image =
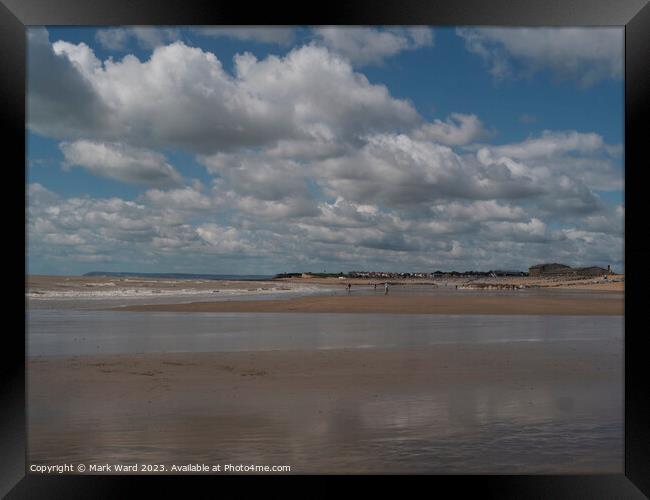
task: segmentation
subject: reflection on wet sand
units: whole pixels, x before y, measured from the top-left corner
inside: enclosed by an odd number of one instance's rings
[[[230,463],[291,465],[293,473],[381,473],[404,472],[456,473],[620,473],[622,469],[622,370],[620,342],[576,343],[521,344],[515,349],[501,345],[445,345],[420,349],[295,351],[33,358],[30,363],[29,418],[29,458],[32,463],[72,462],[99,463]]]

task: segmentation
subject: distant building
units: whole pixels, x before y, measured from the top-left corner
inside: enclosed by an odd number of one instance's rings
[[[518,277],[525,276],[526,273],[521,271],[509,270],[495,270],[489,272],[493,274],[497,277]]]
[[[597,266],[593,266],[578,268],[573,268],[563,264],[551,263],[549,264],[539,264],[529,268],[529,276],[539,276],[562,275],[594,276],[601,276],[611,273],[611,266],[608,266],[607,269]]]
[[[590,266],[592,267],[579,268],[575,270],[578,275],[585,276],[600,276],[608,274],[608,269],[612,268],[605,269],[600,267],[594,266]]]

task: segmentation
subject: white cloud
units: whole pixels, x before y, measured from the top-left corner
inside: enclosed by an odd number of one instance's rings
[[[261,219],[316,218],[317,224],[329,227],[364,227],[370,223],[388,227],[387,219],[378,217],[379,212],[398,218],[403,229],[412,221],[433,215],[434,219],[423,229],[436,234],[462,233],[478,229],[477,224],[488,221],[506,221],[521,222],[528,219],[531,211],[556,220],[599,213],[604,206],[593,190],[606,186],[608,179],[616,178],[616,170],[606,157],[609,146],[599,136],[571,131],[553,134],[544,133],[520,143],[497,146],[481,146],[476,154],[460,154],[446,146],[413,138],[419,134],[417,129],[411,134],[383,134],[366,136],[363,146],[342,150],[332,157],[293,161],[270,154],[275,148],[242,154],[218,154],[199,158],[211,173],[219,176],[212,191],[221,205]],[[324,195],[337,201],[332,205],[315,202]],[[366,207],[365,216],[358,211],[358,207]]]
[[[519,221],[526,217],[526,212],[522,207],[510,205],[503,205],[494,200],[488,200],[486,201],[478,201],[467,204],[463,204],[458,202],[452,202],[436,205],[432,207],[433,213],[439,216],[447,217],[453,220],[484,221],[497,221],[501,220],[508,221]]]
[[[595,214],[585,217],[580,226],[589,232],[602,233],[618,236],[622,235],[624,231],[624,222],[625,218],[624,207],[623,205],[619,205],[602,213]]]
[[[170,186],[179,185],[182,180],[180,175],[165,159],[163,155],[152,151],[131,147],[118,143],[97,142],[81,140],[70,143],[61,143],[59,147],[64,155],[67,169],[71,166],[81,166],[94,174],[130,183],[141,184],[149,186]]]
[[[88,78],[96,71],[101,70],[101,63],[89,46],[84,43],[74,44],[63,41],[58,41],[52,44],[52,49],[55,55],[61,57],[66,57],[77,69],[82,75]]]
[[[286,198],[279,200],[269,200],[261,199],[248,195],[241,195],[234,191],[226,191],[218,194],[221,201],[220,206],[225,208],[236,209],[259,220],[276,220],[288,224],[289,219],[312,216],[318,213],[316,203],[311,199],[303,197],[298,197]]]
[[[275,145],[270,147],[265,150],[265,154],[270,158],[287,159],[298,161],[305,161],[321,159],[337,156],[350,147],[344,142],[345,138],[338,139],[329,135],[328,137],[316,137],[305,140],[279,140]]]
[[[196,189],[191,187],[184,187],[186,188],[173,189],[165,191],[158,189],[151,189],[146,191],[143,196],[153,207],[163,207],[181,210],[195,211],[208,210],[213,207],[213,200]]]
[[[581,133],[574,131],[564,131],[566,132],[544,130],[539,137],[531,137],[519,143],[491,147],[488,149],[494,156],[506,156],[514,159],[523,160],[527,160],[543,158],[547,158],[572,152],[583,153],[605,152],[604,150],[605,144],[602,136],[594,133]]]
[[[307,185],[310,171],[308,167],[295,161],[268,155],[263,152],[242,154],[220,154],[199,157],[199,162],[206,166],[209,172],[219,176],[213,181],[212,192],[216,205],[225,210],[235,209],[258,218],[279,220],[283,218],[305,217],[317,213],[317,203]]]
[[[381,63],[387,58],[394,56],[405,50],[413,50],[427,46],[432,46],[434,42],[433,30],[427,27],[399,28],[388,28],[384,29],[365,27],[320,27],[313,30],[318,41],[332,50],[344,56],[358,66]]]
[[[318,162],[315,171],[333,197],[338,195],[355,202],[372,202],[387,206],[397,207],[412,206],[433,201],[440,198],[482,199],[505,198],[516,198],[541,192],[543,187],[535,185],[530,178],[514,176],[506,167],[487,167],[468,155],[461,156],[448,147],[427,141],[416,140],[406,135],[383,134],[368,137],[366,145],[351,154]]]
[[[615,226],[606,222],[602,228],[595,227],[604,221],[589,215],[575,227],[551,231],[546,222],[537,217],[530,218],[520,206],[487,201],[439,203],[432,205],[430,213],[419,219],[407,211],[391,210],[372,204],[352,202],[340,197],[333,202],[320,202],[317,211],[290,219],[285,214],[278,219],[247,213],[244,203],[269,203],[270,209],[293,201],[264,202],[251,197],[229,207],[236,215],[225,220],[218,199],[214,199],[215,209],[202,210],[202,197],[219,196],[219,192],[209,191],[204,194],[193,188],[166,191],[150,190],[138,203],[121,199],[62,198],[38,185],[31,185],[28,224],[30,252],[53,261],[64,260],[89,264],[107,262],[123,267],[135,263],[178,265],[179,251],[195,272],[219,262],[242,269],[247,258],[266,263],[270,272],[296,269],[296,265],[309,269],[327,262],[327,268],[348,269],[380,266],[387,269],[496,268],[507,265],[522,269],[550,255],[573,264],[621,264],[622,236]],[[623,211],[620,207],[605,217],[621,221]],[[201,209],[187,208],[193,198],[197,198]],[[228,272],[229,267],[219,267],[220,272]]]
[[[238,54],[235,59],[235,75],[228,74],[214,54],[178,42],[155,48],[149,60],[141,61],[129,54],[120,61],[99,61],[88,46],[57,42],[51,47],[42,36],[37,43],[30,43],[31,59],[39,59],[42,64],[31,66],[29,83],[29,125],[32,130],[53,137],[67,140],[80,138],[122,141],[127,136],[131,145],[146,148],[179,147],[191,152],[208,154],[223,150],[274,144],[281,140],[328,142],[338,137],[352,142],[366,133],[414,126],[421,118],[409,102],[392,98],[385,86],[372,84],[361,74],[355,72],[347,61],[323,48],[310,45],[294,49],[283,57],[270,56],[260,61],[250,54]],[[72,80],[80,90],[77,102],[58,86],[49,87],[43,81]],[[67,104],[62,124],[59,102]],[[90,105],[94,113],[83,112]]]
[[[451,113],[446,119],[425,123],[409,101],[393,98],[386,87],[370,83],[343,54],[346,43],[359,44],[361,61],[380,61],[398,52],[433,43],[431,30],[371,29],[338,33],[339,49],[326,47],[325,36],[285,54],[258,59],[249,53],[237,54],[231,74],[213,53],[178,42],[157,46],[146,61],[127,54],[122,60],[100,60],[89,46],[60,41],[50,44],[45,31],[29,30],[29,129],[61,140],[66,169],[77,165],[97,175],[146,186],[133,201],[119,198],[62,197],[35,183],[28,188],[29,248],[49,262],[68,261],[176,269],[190,263],[194,272],[287,271],[322,267],[408,269],[513,267],[522,269],[550,256],[574,265],[621,263],[623,208],[602,202],[597,192],[622,190],[621,145],[608,145],[600,134],[575,131],[545,131],[513,144],[485,144],[492,134],[475,114]],[[178,148],[189,152],[211,178],[204,182],[185,180],[161,152]],[[365,45],[376,38],[381,41],[373,55]]]
[[[428,140],[451,146],[455,146],[466,145],[486,137],[488,133],[484,126],[476,115],[456,113],[452,113],[446,121],[436,120],[432,123],[426,123],[419,127],[414,133],[414,137],[421,140]]]
[[[189,223],[193,214],[187,211],[186,200],[179,202],[178,192],[172,191],[169,197],[177,200],[177,206],[158,206],[160,192],[144,198],[142,203],[115,198],[94,199],[89,197],[64,199],[35,184],[29,188],[32,193],[28,215],[28,240],[30,248],[46,258],[68,258],[74,261],[95,262],[104,262],[108,254],[116,262],[130,264],[154,257],[167,255],[170,250],[176,255],[180,248],[187,255],[222,255],[244,252],[248,255],[255,253],[256,246],[251,241],[254,236],[242,231],[213,223]]]
[[[49,244],[58,245],[64,245],[66,246],[71,245],[73,246],[85,244],[85,240],[78,234],[63,234],[51,233],[44,236],[43,241]]]
[[[41,183],[31,183],[27,185],[26,196],[26,201],[29,206],[38,207],[51,205],[58,201],[59,197],[54,193],[46,188]]]
[[[477,159],[485,165],[504,165],[514,176],[526,176],[534,179],[538,182],[553,182],[564,191],[577,189],[581,185],[593,190],[613,191],[622,189],[624,179],[617,147],[606,144],[601,135],[593,133],[580,133],[576,131],[546,131],[535,137],[530,137],[522,142],[495,146],[478,146]]]
[[[280,200],[297,195],[307,195],[307,188],[305,184],[307,173],[303,166],[291,160],[268,158],[262,154],[226,155],[217,154],[212,156],[200,157],[199,161],[205,165],[211,173],[219,174],[221,179],[227,179],[230,185],[240,194],[250,195],[263,200]]]
[[[537,218],[533,218],[527,222],[487,222],[485,226],[485,236],[492,239],[532,242],[536,242],[541,243],[546,242],[554,237],[548,231],[546,223]]]
[[[292,110],[295,122],[307,137],[322,140],[333,138],[358,137],[374,131],[411,126],[419,121],[418,114],[409,102],[392,98],[386,86],[371,84],[363,74],[355,72],[347,61],[321,47],[310,45],[293,50],[283,58],[272,56],[259,61],[251,54],[238,55],[235,59],[236,76],[242,90],[258,95],[262,95],[271,102],[279,103]]]
[[[624,33],[622,28],[491,28],[458,28],[456,33],[464,39],[467,50],[480,56],[489,67],[490,73],[497,79],[530,75],[540,70],[549,69],[559,78],[570,78],[575,80],[582,86],[592,85],[603,79],[621,79],[623,75],[624,48],[623,44]]]
[[[213,223],[200,225],[196,228],[196,232],[201,239],[208,243],[210,249],[220,253],[230,254],[239,252],[254,253],[256,250],[254,246],[241,237],[241,231],[233,227],[223,227]]]

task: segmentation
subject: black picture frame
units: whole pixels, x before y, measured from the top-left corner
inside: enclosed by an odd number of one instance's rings
[[[650,353],[648,335],[641,316],[648,274],[646,257],[650,254],[643,243],[645,197],[643,171],[648,168],[646,130],[650,129],[650,6],[647,0],[582,0],[512,1],[458,0],[439,2],[420,0],[359,0],[336,3],[285,5],[270,2],[253,6],[239,2],[188,0],[183,2],[144,0],[0,0],[0,120],[4,122],[5,172],[18,176],[20,162],[25,166],[25,81],[26,25],[163,25],[220,24],[243,25],[394,24],[546,26],[625,26],[625,231],[625,474],[577,476],[425,476],[437,492],[441,486],[454,488],[455,495],[469,491],[501,498],[641,498],[650,494],[650,393],[641,381],[647,378],[646,358]],[[63,476],[26,475],[25,340],[18,327],[5,328],[3,340],[9,345],[0,364],[0,427],[2,431],[0,493],[8,498],[122,498],[133,485],[145,485],[149,494],[152,487],[169,489],[171,477]],[[25,243],[24,192],[17,188],[24,177],[7,182],[2,198],[7,221],[15,222],[11,236],[7,238],[5,267],[15,271],[10,280],[12,291],[25,276],[25,259],[20,253],[18,241]],[[22,291],[10,292],[7,313],[18,318],[18,325],[26,323],[20,308],[26,305],[23,280]],[[251,476],[229,477],[186,477],[214,486],[214,480],[240,483]],[[335,477],[327,477],[325,483],[334,487],[339,484]],[[263,478],[268,485],[277,484],[277,478]]]

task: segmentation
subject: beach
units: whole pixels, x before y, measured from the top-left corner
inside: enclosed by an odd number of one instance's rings
[[[584,283],[592,289],[556,286],[522,289],[457,289],[455,283],[392,283],[387,294],[371,282],[354,282],[349,294],[341,280],[315,283],[311,280],[222,281],[60,277],[35,277],[28,280],[28,463],[33,464],[158,464],[169,474],[173,465],[204,464],[289,465],[291,474],[418,473],[536,474],[541,473],[621,473],[623,465],[623,292],[609,288],[620,283]]]
[[[35,357],[29,360],[29,454],[31,464],[82,460],[88,463],[150,463],[171,465],[175,463],[247,463],[291,466],[291,473],[553,473],[622,472],[622,426],[618,431],[620,404],[611,405],[611,398],[622,404],[622,362],[614,349],[595,346],[587,350],[579,344],[442,345],[426,349],[392,349],[195,353],[60,357]]]

